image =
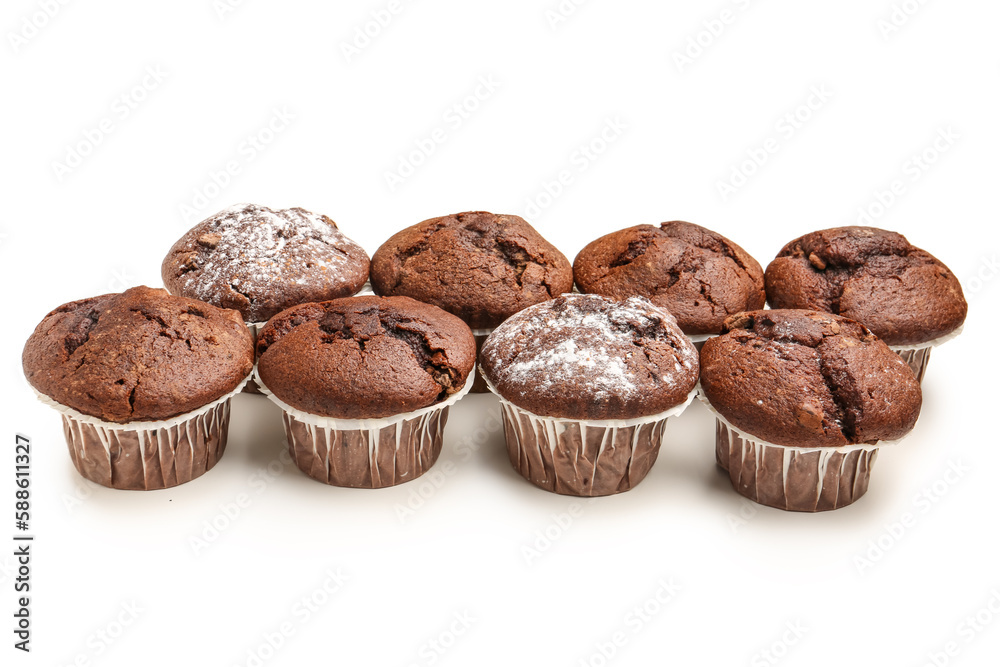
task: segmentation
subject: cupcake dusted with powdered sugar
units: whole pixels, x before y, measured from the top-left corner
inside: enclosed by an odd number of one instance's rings
[[[668,312],[639,297],[619,301],[596,295],[566,295],[521,311],[497,328],[483,344],[481,363],[483,374],[503,406],[507,445],[512,464],[527,479],[541,488],[569,495],[590,496],[606,495],[628,490],[643,478],[656,459],[667,417],[680,414],[693,397],[699,371],[698,352]]]
[[[298,208],[275,210],[251,204],[242,204],[225,209],[195,226],[173,245],[163,262],[161,271],[165,286],[171,293],[201,300],[216,306],[238,310],[248,323],[263,322],[282,310],[295,305],[353,295],[361,289],[368,278],[369,259],[362,247],[344,235],[331,218]]]
[[[525,310],[497,329],[484,345],[482,363],[484,374],[500,395],[539,415],[578,419],[628,419],[662,412],[684,401],[696,382],[698,375],[698,353],[677,326],[673,316],[642,298],[631,298],[622,302],[594,295],[567,295]]]

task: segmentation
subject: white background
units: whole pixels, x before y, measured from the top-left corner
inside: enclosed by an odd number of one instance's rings
[[[33,437],[33,653],[12,650],[12,547],[1,550],[3,664],[253,664],[252,651],[268,665],[337,664],[726,664],[891,665],[994,664],[1000,649],[1000,580],[996,474],[1000,461],[995,432],[996,210],[1000,6],[987,1],[900,3],[913,14],[895,14],[891,0],[810,3],[781,0],[664,3],[591,0],[558,22],[549,13],[559,2],[402,1],[386,26],[350,57],[344,49],[389,2],[337,3],[249,0],[220,15],[218,2],[68,2],[47,19],[33,0],[9,0],[0,19],[2,261],[5,290],[1,535],[7,544],[13,531],[13,434]],[[586,503],[536,490],[509,468],[492,396],[468,397],[454,410],[434,487],[417,482],[378,492],[324,487],[289,466],[268,482],[257,473],[283,451],[279,412],[261,397],[236,398],[228,454],[210,474],[181,488],[148,493],[117,492],[88,486],[71,468],[57,415],[36,402],[20,372],[20,349],[38,320],[61,303],[139,284],[160,285],[159,261],[181,232],[220,208],[240,202],[303,207],[330,215],[371,253],[393,232],[431,216],[476,209],[522,214],[570,257],[597,235],[634,224],[686,218],[732,237],[765,265],[786,241],[815,229],[856,222],[859,207],[873,209],[872,223],[900,232],[947,263],[964,283],[971,309],[964,335],[934,352],[924,386],[924,408],[912,438],[879,456],[868,495],[851,507],[815,516],[780,512],[744,502],[714,466],[712,421],[700,404],[670,423],[659,461],[642,485],[627,494]],[[243,494],[250,504],[198,553],[191,544]],[[433,135],[444,140],[392,189],[385,178]],[[349,580],[306,617],[299,605],[339,569]],[[261,646],[284,624],[293,631],[276,652]],[[718,184],[732,181],[734,168],[753,173],[724,197]],[[430,489],[422,506],[401,519],[398,509]],[[608,660],[600,653],[618,632],[625,641]],[[663,580],[679,588],[668,602],[656,601]],[[766,147],[773,148],[760,168],[743,162]],[[276,110],[294,118],[266,132]],[[240,170],[228,179],[217,175],[229,161]],[[927,149],[933,165],[912,162]],[[141,607],[134,622],[122,605]]]

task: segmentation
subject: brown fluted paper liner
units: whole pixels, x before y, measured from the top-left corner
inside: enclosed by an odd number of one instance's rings
[[[539,488],[560,494],[585,497],[611,495],[629,490],[644,478],[656,460],[666,420],[622,428],[589,426],[579,423],[570,423],[551,428],[528,413],[508,404],[502,404],[507,449],[512,466],[527,480]]]
[[[221,459],[226,447],[230,414],[230,399],[244,388],[242,382],[236,390],[197,410],[167,420],[152,422],[113,423],[80,413],[36,392],[40,400],[62,413],[64,434],[74,466],[83,477],[103,486],[127,490],[151,490],[169,488],[195,479],[209,470]]]
[[[894,350],[910,367],[919,382],[922,382],[929,360],[932,347],[923,347],[925,348]]]
[[[130,431],[107,429],[101,426],[80,422],[64,415],[63,424],[71,457],[76,468],[85,478],[107,487],[132,490],[149,490],[173,487],[198,477],[213,467],[223,455],[227,438],[229,415],[229,406],[227,402],[183,424],[161,429]]]
[[[871,469],[877,456],[877,448],[864,448],[804,449],[770,444],[746,438],[739,432],[729,428],[722,420],[717,420],[717,453],[722,467],[728,471],[733,488],[742,495],[760,504],[791,511],[812,512],[831,510],[849,505],[865,494],[868,488]]]
[[[417,478],[429,470],[436,461],[442,448],[443,434],[448,415],[448,406],[411,419],[400,420],[389,426],[360,429],[331,429],[300,421],[288,413],[284,413],[284,424],[290,453],[297,466],[311,478],[335,486],[361,488],[381,488],[391,486]]]
[[[680,415],[697,393],[693,390],[684,403],[658,415],[629,420],[574,420],[535,415],[500,397],[508,453],[513,468],[527,480],[539,488],[559,494],[584,497],[606,496],[627,491],[641,482],[656,461],[668,417]]]
[[[255,361],[255,369],[256,367],[256,348],[257,338],[260,331],[266,323],[266,322],[247,322],[246,324],[252,336]],[[243,391],[246,393],[260,395],[262,394],[252,375],[244,387]]]
[[[913,345],[906,345],[890,346],[910,367],[919,382],[923,380],[929,361],[932,349],[956,337],[962,333],[963,326],[948,334],[924,343]]]
[[[718,336],[718,334],[689,334],[688,337],[692,342],[697,350],[700,352],[706,341],[711,338]]]
[[[381,419],[340,419],[314,415],[292,408],[270,393],[257,375],[255,379],[262,393],[284,410],[283,419],[290,455],[300,469],[311,478],[330,485],[357,488],[380,488],[392,486],[415,479],[429,470],[435,463],[441,451],[449,407],[471,390],[475,377],[471,372],[464,387],[443,402],[412,412]]]
[[[724,423],[717,419],[716,422],[716,464],[725,471],[729,471],[729,450],[730,448],[728,436],[728,428]]]
[[[478,361],[482,346],[488,336],[494,329],[472,329],[476,345],[476,355],[477,363],[476,378],[469,393],[488,393],[489,389],[484,377],[478,370]]]

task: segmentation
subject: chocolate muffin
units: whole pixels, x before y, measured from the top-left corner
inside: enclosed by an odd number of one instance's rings
[[[787,244],[767,268],[765,279],[768,301],[772,308],[804,308],[834,313],[861,322],[890,346],[926,347],[927,354],[914,355],[905,349],[915,373],[921,378],[925,369],[930,343],[960,329],[967,315],[967,305],[959,281],[945,265],[929,253],[913,246],[901,234],[870,227],[851,226],[824,230],[805,235]]]
[[[420,476],[434,464],[440,452],[449,406],[470,389],[475,359],[475,344],[471,331],[460,319],[436,307],[409,298],[365,296],[294,306],[271,318],[258,337],[258,377],[269,394],[282,406],[290,451],[298,466],[311,477],[332,485],[374,488],[393,485]]]
[[[290,306],[352,295],[360,290],[368,278],[369,258],[359,245],[345,236],[330,218],[298,208],[275,210],[250,204],[241,204],[224,210],[196,225],[174,244],[163,261],[161,269],[164,284],[171,293],[201,300],[216,306],[238,310],[246,322],[262,322]]]
[[[469,328],[458,318],[427,304],[405,297],[370,297],[335,300],[291,307],[270,320],[258,336],[257,349],[260,356],[259,375],[271,392],[293,407],[312,414],[343,419],[379,418],[412,411],[434,404],[462,388],[474,366],[474,342]]]
[[[630,489],[644,477],[656,459],[667,417],[680,414],[692,398],[698,375],[698,355],[691,341],[683,334],[671,314],[640,297],[619,301],[597,295],[570,294],[527,308],[500,325],[483,344],[481,367],[490,388],[501,397],[508,454],[515,469],[533,484],[547,490],[570,495],[589,496],[609,495]]]
[[[408,296],[437,306],[460,317],[471,327],[478,329],[495,327],[508,317],[526,307],[572,291],[572,268],[565,256],[549,243],[521,217],[483,212],[468,212],[431,219],[397,232],[373,254],[371,273],[372,286],[376,294],[388,296]]]
[[[588,420],[629,419],[662,412],[683,402],[698,380],[697,353],[679,330],[672,315],[642,298],[631,298],[621,302],[596,295],[565,295],[521,312],[491,334],[483,348],[482,367],[485,376],[501,396],[538,415]]]
[[[523,219],[517,216],[477,212],[468,212],[427,220],[395,234],[376,251],[372,258],[371,281],[375,294],[408,296],[437,306],[463,319],[474,331],[478,349],[492,329],[516,311],[573,290],[572,268],[568,260]],[[477,379],[471,391],[478,393],[487,391],[485,383]]]
[[[242,386],[253,368],[253,348],[250,334],[237,311],[219,309],[194,299],[172,296],[164,290],[138,286],[119,294],[109,294],[64,304],[46,316],[28,340],[21,357],[26,378],[45,401],[62,412],[67,440],[74,463],[83,476],[108,487],[138,489],[162,488],[190,480],[211,468],[224,452],[228,422],[228,397]]]
[[[843,317],[814,311],[775,309],[740,313],[726,320],[723,335],[707,341],[701,352],[701,393],[720,418],[717,427],[717,461],[728,470],[735,489],[755,501],[784,509],[808,511],[831,509],[851,503],[865,492],[878,443],[900,439],[913,428],[921,407],[921,387],[907,364],[865,326]]]
[[[762,308],[765,303],[763,271],[758,263],[742,248],[723,236],[698,225],[674,220],[657,226],[640,225],[613,232],[590,243],[577,255],[573,266],[575,282],[581,292],[599,294],[619,299],[639,295],[670,311],[686,334],[697,336],[719,333],[726,317],[738,312]]]

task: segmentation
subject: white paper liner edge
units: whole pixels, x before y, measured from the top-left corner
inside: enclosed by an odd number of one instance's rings
[[[538,415],[517,405],[501,396],[483,372],[483,378],[490,392],[497,396],[500,402],[534,419],[553,424],[564,423],[573,423],[596,428],[625,428],[654,422],[678,416],[690,405],[699,392],[698,383],[688,394],[685,401],[660,413],[627,419],[615,419],[601,420],[566,418]]]
[[[711,338],[717,337],[721,334],[685,334],[691,341],[695,343],[699,343],[704,342]]]
[[[262,393],[291,417],[300,422],[332,430],[346,430],[350,431],[380,429],[436,411],[453,405],[470,391],[474,383],[476,375],[475,368],[469,373],[466,382],[460,390],[450,396],[445,400],[414,411],[383,418],[363,419],[355,419],[337,418],[311,414],[292,407],[275,396],[265,385],[255,367],[253,378]]]
[[[934,339],[920,343],[900,345],[888,345],[894,352],[923,349],[936,347],[953,339],[963,332],[964,324],[953,331],[949,333]]]
[[[253,377],[252,373],[238,383],[234,390],[211,402],[195,410],[160,421],[138,421],[123,423],[111,422],[89,415],[80,412],[68,406],[63,405],[32,387],[38,400],[69,418],[82,423],[98,426],[107,430],[136,431],[154,430],[171,428],[204,414],[234,397],[241,392],[248,381]]]
[[[777,444],[765,441],[736,427],[718,412],[711,404],[701,389],[700,381],[697,386],[699,401],[706,406],[711,413],[728,428],[745,441],[751,442],[757,445],[787,449],[797,453],[825,452],[848,453],[859,450],[871,451],[884,447],[897,445],[902,442],[908,437],[909,433],[896,440],[888,441],[880,440],[873,444],[862,443],[835,447],[803,447]]]
[[[474,336],[487,336],[493,332],[496,328],[480,328],[476,329],[471,329]]]

